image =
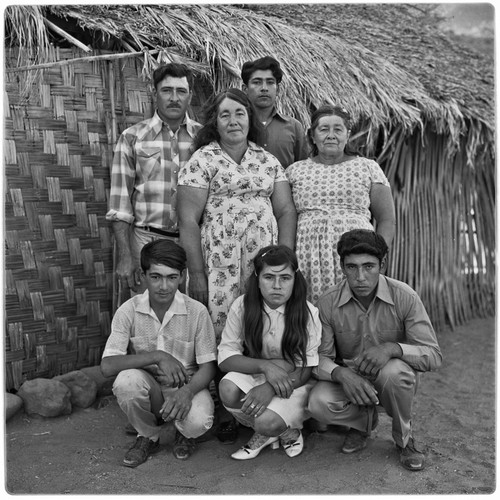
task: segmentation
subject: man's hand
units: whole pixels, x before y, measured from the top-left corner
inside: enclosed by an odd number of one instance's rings
[[[288,373],[285,369],[277,364],[273,361],[270,360],[265,363],[263,370],[267,382],[271,385],[274,390],[276,395],[283,398],[289,398],[293,391],[293,382]]]
[[[345,367],[337,367],[332,374],[332,380],[341,384],[345,394],[352,403],[362,406],[363,405],[375,405],[379,404],[376,390],[371,383],[361,376],[357,374],[350,369]]]
[[[402,354],[401,349],[396,343],[385,343],[379,345],[370,347],[369,349],[365,350],[358,356],[354,360],[357,371],[362,375],[369,377],[376,377],[378,373],[387,363],[392,357],[398,357]]]
[[[122,254],[118,259],[116,270],[116,274],[119,281],[125,286],[130,288],[135,291],[136,286],[140,284],[140,269],[135,268],[130,254]],[[139,280],[137,283],[137,276],[139,276]]]
[[[160,357],[157,363],[160,370],[160,379],[163,385],[170,387],[181,387],[189,381],[189,377],[187,372],[182,363],[180,362],[174,357],[167,353],[162,351],[158,351]]]
[[[189,387],[185,385],[185,386],[169,393],[164,391],[164,397],[165,401],[160,410],[160,414],[165,422],[169,422],[175,420],[183,420],[188,414],[192,405],[192,400],[194,396]]]
[[[200,302],[206,306],[208,305],[208,281],[206,276],[204,272],[195,272],[193,273],[189,273],[189,284],[188,288],[190,297]]]
[[[254,387],[246,394],[242,400],[243,402],[241,409],[245,415],[257,417],[261,415],[265,410],[275,395],[273,387],[271,387],[269,383],[265,382],[264,384]]]

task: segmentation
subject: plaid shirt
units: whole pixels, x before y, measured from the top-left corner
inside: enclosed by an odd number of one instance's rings
[[[190,147],[201,125],[186,116],[186,120],[174,134],[162,120],[156,111],[153,117],[131,126],[122,133],[115,148],[111,172],[111,186],[109,208],[105,219],[113,221],[123,221],[140,227],[150,226],[169,231],[177,231],[177,180],[179,168],[185,164],[191,155]]]

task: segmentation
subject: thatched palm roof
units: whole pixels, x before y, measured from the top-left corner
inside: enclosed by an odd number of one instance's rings
[[[308,126],[311,109],[326,101],[342,104],[355,115],[357,144],[365,155],[377,158],[390,180],[395,201],[398,227],[389,272],[416,288],[434,319],[457,324],[477,314],[491,313],[495,253],[494,90],[494,67],[492,55],[477,53],[442,34],[434,5],[375,4],[247,4],[243,5],[92,5],[12,6],[5,9],[6,45],[20,48],[18,60],[6,59],[14,97],[23,83],[33,93],[37,65],[43,65],[48,75],[61,79],[54,66],[65,64],[64,57],[79,57],[83,49],[99,70],[98,58],[134,58],[134,65],[140,65],[145,82],[159,62],[174,60],[188,63],[199,76],[197,94],[204,95],[205,83],[211,91],[241,85],[240,68],[244,62],[270,53],[280,61],[285,72],[278,105]],[[42,90],[44,105],[57,107],[58,118],[66,98],[64,80],[71,81],[72,70],[62,75],[62,83],[53,99],[48,85]],[[120,102],[122,127],[145,117],[144,108],[134,102],[134,110]],[[12,109],[20,136],[34,124],[17,100]],[[92,128],[101,128],[110,143],[105,145],[110,151],[117,127],[111,119],[111,132],[106,129],[101,114]],[[54,46],[79,47],[79,53],[55,57]],[[23,149],[18,160],[12,143],[12,164],[29,165]],[[100,96],[112,107],[114,84],[108,84],[109,90]],[[61,129],[74,130],[74,113],[69,124],[57,124]],[[119,73],[123,86],[130,81],[130,73]],[[71,68],[76,69],[82,60],[70,59]],[[64,151],[66,136],[58,138]]]
[[[9,7],[6,12],[12,44],[24,44],[31,52],[35,36],[40,56],[57,26],[71,30],[71,22],[84,29],[75,35],[76,43],[87,33],[91,36],[81,44],[94,48],[107,46],[124,51],[162,50],[155,60],[169,59],[189,61],[199,73],[209,78],[216,90],[240,84],[240,68],[244,61],[271,54],[281,61],[286,75],[280,101],[281,108],[308,124],[310,108],[326,101],[339,102],[352,111],[368,146],[373,145],[381,133],[387,138],[392,128],[401,127],[408,131],[430,124],[439,132],[449,135],[450,145],[457,145],[462,135],[469,132],[470,120],[478,133],[469,136],[468,152],[474,152],[478,143],[491,141],[493,133],[493,65],[480,54],[469,54],[467,49],[449,41],[437,28],[439,19],[429,6],[407,5],[314,4],[256,5],[243,6],[217,5],[148,6],[144,5]],[[145,73],[157,62],[145,57]],[[26,15],[23,24],[18,24],[22,14]]]

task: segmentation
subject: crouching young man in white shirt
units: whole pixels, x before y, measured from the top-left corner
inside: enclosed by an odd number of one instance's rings
[[[215,374],[216,345],[213,326],[206,308],[199,302],[181,293],[178,288],[185,278],[186,270],[186,255],[184,249],[171,240],[157,240],[145,245],[141,252],[141,266],[147,288],[144,293],[131,298],[116,311],[101,362],[101,369],[104,376],[116,376],[113,388],[118,404],[137,433],[136,442],[125,454],[123,465],[130,467],[135,467],[145,462],[151,453],[159,450],[159,438],[162,422],[173,422],[176,428],[176,435],[173,453],[176,458],[183,460],[189,458],[195,447],[195,439],[212,427],[214,406],[208,387]]]

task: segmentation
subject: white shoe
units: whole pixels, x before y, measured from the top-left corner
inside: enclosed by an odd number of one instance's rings
[[[264,448],[270,445],[272,446],[272,449],[277,449],[279,445],[278,437],[274,437],[266,436],[261,434],[255,433],[252,437],[248,443],[231,455],[232,458],[238,460],[246,460],[255,458]]]
[[[290,429],[284,432],[280,437],[280,442],[283,447],[285,452],[288,456],[292,458],[298,456],[303,451],[304,443],[302,434],[299,429]],[[287,438],[287,434],[291,434],[290,430],[291,431],[296,431],[299,433],[298,437]]]

